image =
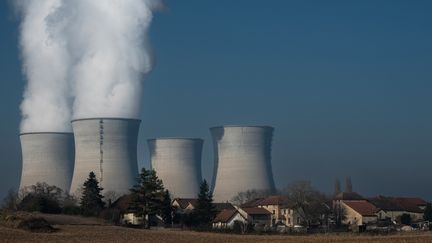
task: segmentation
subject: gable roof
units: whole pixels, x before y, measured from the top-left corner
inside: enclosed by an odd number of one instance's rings
[[[420,198],[419,198],[400,197],[396,198],[395,199],[395,200],[404,210],[408,212],[419,213],[423,213],[423,210],[419,207],[424,206],[426,206],[427,202]]]
[[[404,211],[404,209],[394,198],[390,197],[380,196],[376,196],[378,197],[370,198],[369,197],[368,201],[381,210],[388,211]]]
[[[189,204],[190,204],[195,207],[196,207],[198,200],[199,199],[191,198],[176,198],[172,200],[173,204],[175,201],[179,204],[181,209],[183,209],[187,208]]]
[[[253,207],[248,207],[246,208],[241,208],[243,211],[250,215],[270,215],[271,213],[267,210],[263,208]]]
[[[273,196],[269,196],[264,198],[260,198],[254,199],[241,205],[240,207],[245,208],[262,206],[275,205],[282,205],[282,206],[286,205],[290,205],[290,202],[288,197],[287,196],[279,195],[275,195]]]
[[[116,201],[112,203],[111,208],[115,208],[121,211],[122,212],[132,211],[133,210],[129,210],[129,208],[133,198],[133,195],[131,194],[127,195],[124,195],[118,198]]]
[[[359,194],[355,192],[341,192],[335,196],[334,199],[337,200],[363,200],[364,198]]]
[[[288,203],[288,201],[289,201],[287,196],[283,196],[277,195],[275,196],[270,196],[262,199],[256,202],[256,203],[258,206],[275,205],[283,205]]]
[[[242,208],[245,207],[243,208],[257,207],[259,202],[265,198],[255,198],[257,199],[253,199],[245,203],[240,205],[241,209]]]
[[[213,203],[214,207],[215,205],[215,210],[219,212],[223,211],[224,210],[236,210],[236,208],[230,203]]]
[[[358,213],[363,216],[376,216],[375,213],[379,210],[374,205],[369,202],[365,200],[346,200],[348,201],[343,200],[342,202],[351,208]]]
[[[232,210],[230,209],[227,209],[223,210],[219,213],[218,213],[216,217],[213,221],[215,223],[221,222],[222,223],[226,223],[230,221],[237,213],[239,213],[236,209]],[[242,217],[244,217],[241,214],[239,215]]]

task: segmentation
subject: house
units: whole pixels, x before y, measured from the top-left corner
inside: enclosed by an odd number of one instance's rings
[[[404,210],[405,212],[411,216],[411,220],[415,222],[416,221],[422,221],[423,219],[424,211],[426,207],[427,203],[426,201],[420,198],[408,197],[396,197],[395,200]]]
[[[344,224],[353,225],[357,225],[359,226],[377,222],[377,215],[376,215],[379,210],[371,203],[366,200],[339,200],[338,205],[346,211],[346,217],[343,221]]]
[[[175,198],[174,200],[173,198],[172,204],[173,208],[175,208],[177,213],[183,214],[192,212],[193,210],[196,206],[198,202],[198,199],[194,198]]]
[[[293,227],[294,225],[298,225],[302,223],[302,218],[298,209],[296,209],[287,196],[278,195],[274,196],[271,196],[264,198],[255,199],[240,206],[243,208],[254,207],[263,208],[271,213],[271,226],[278,225],[284,225],[289,227]]]
[[[395,222],[399,218],[404,214],[409,214],[412,221],[422,221],[423,219],[424,210],[426,206],[427,202],[420,198],[400,197],[392,197],[378,196],[373,198],[367,199],[379,209],[377,215],[379,219],[390,219]]]
[[[136,213],[132,210],[131,210],[129,206],[131,203],[132,199],[132,195],[124,195],[116,200],[111,206],[111,209],[117,209],[120,214],[120,223],[125,224],[135,225],[139,225],[143,223],[143,217],[136,216]]]
[[[250,207],[248,208],[238,208],[238,210],[243,217],[247,219],[247,223],[251,223],[255,226],[271,226],[272,214],[267,210],[263,208],[257,207]]]
[[[383,220],[388,219],[395,221],[405,213],[406,213],[405,210],[393,197],[378,196],[373,198],[369,198],[368,201],[378,208],[377,216],[379,220]]]
[[[236,210],[236,208],[230,203],[213,203],[213,205],[214,205],[217,212],[220,212],[224,210]]]
[[[247,220],[238,210],[234,208],[235,209],[224,209],[218,213],[212,224],[213,228],[222,229],[231,229],[233,228],[236,221],[241,223],[243,224],[247,224]]]

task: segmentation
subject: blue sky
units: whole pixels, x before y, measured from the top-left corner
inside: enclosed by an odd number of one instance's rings
[[[146,139],[161,136],[176,136],[199,137],[205,139],[203,158],[203,175],[211,181],[213,158],[209,127],[224,124],[261,124],[275,126],[275,136],[273,146],[273,169],[276,185],[281,188],[296,180],[302,179],[311,180],[316,187],[326,192],[332,192],[335,178],[352,177],[354,190],[369,197],[376,194],[418,196],[431,200],[432,142],[432,1],[260,1],[252,0],[230,1],[226,0],[210,1],[195,0],[183,1],[166,0],[167,9],[156,15],[150,32],[157,62],[154,71],[145,79],[139,150],[140,166],[149,166]],[[5,0],[0,5],[0,50],[1,96],[0,109],[2,116],[0,123],[0,198],[9,188],[18,186],[21,170],[21,160],[18,128],[20,119],[19,106],[24,85],[17,45],[18,23]]]

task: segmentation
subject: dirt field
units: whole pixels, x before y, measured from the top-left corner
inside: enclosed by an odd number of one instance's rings
[[[235,235],[211,233],[202,233],[185,231],[163,230],[148,230],[134,229],[111,226],[99,226],[101,225],[88,226],[57,225],[59,231],[55,233],[30,233],[25,231],[0,227],[0,242],[65,242],[151,242],[155,243],[160,242],[174,242],[178,243],[185,242],[203,242],[207,243],[216,242],[352,242],[432,242],[432,233],[428,232],[398,235],[384,236],[372,236],[338,235],[291,236],[271,236]]]

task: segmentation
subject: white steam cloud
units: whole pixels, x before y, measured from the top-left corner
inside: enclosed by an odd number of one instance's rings
[[[28,83],[22,106],[23,119],[21,131],[70,131],[70,118],[113,117],[135,118],[139,117],[139,108],[143,78],[152,68],[153,62],[148,40],[148,32],[153,16],[152,11],[161,6],[161,2],[157,0],[22,0],[20,5],[23,15],[21,39],[22,53]],[[73,97],[73,105],[69,102]]]
[[[51,23],[48,17],[62,4],[60,0],[31,0],[27,1],[18,1],[17,5],[22,16],[20,43],[21,53],[23,61],[23,69],[26,75],[27,83],[24,93],[24,98],[21,105],[22,117],[21,132],[41,132],[50,131],[59,132],[70,131],[69,124],[71,116],[70,102],[70,90],[67,79],[68,67],[70,66],[68,53],[65,49],[64,40],[54,37],[53,33],[54,23]]]

